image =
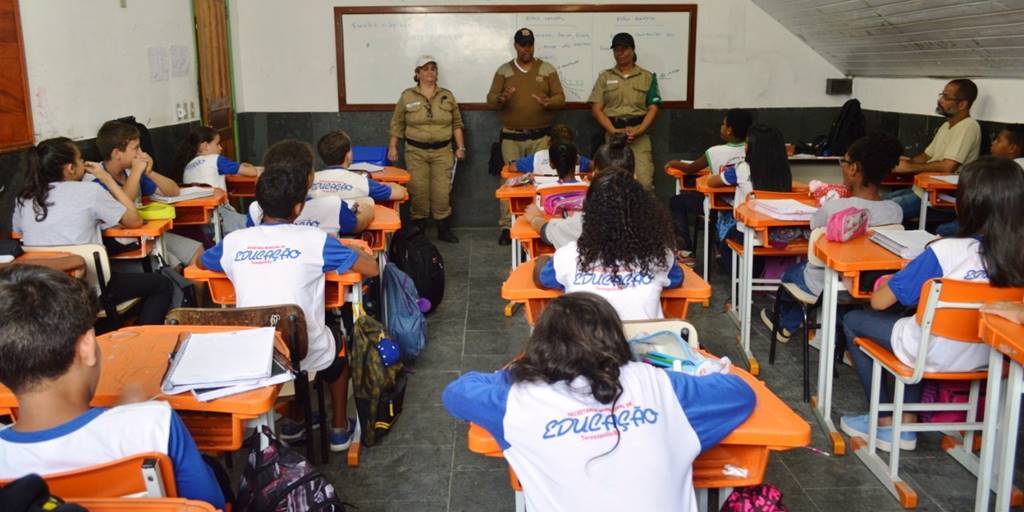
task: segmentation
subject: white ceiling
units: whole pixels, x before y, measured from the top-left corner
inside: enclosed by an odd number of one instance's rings
[[[955,76],[1024,78],[1024,0],[752,0],[834,65],[850,76],[906,77]]]

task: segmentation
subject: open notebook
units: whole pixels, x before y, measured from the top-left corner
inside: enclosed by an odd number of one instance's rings
[[[175,394],[199,388],[257,384],[261,380],[271,377],[274,349],[274,328],[268,327],[235,331],[208,333],[193,333],[183,337],[170,357],[168,368],[161,386],[161,391],[167,394]]]
[[[927,244],[939,238],[939,237],[923,230],[910,230],[906,231],[884,230],[877,230],[870,236],[870,240],[904,259],[911,259],[915,258],[923,252]]]

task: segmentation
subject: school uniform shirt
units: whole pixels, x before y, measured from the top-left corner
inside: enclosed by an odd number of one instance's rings
[[[159,187],[152,179],[145,175],[140,178],[139,194],[135,197],[131,198],[136,204],[141,204],[141,198],[147,196],[151,195],[159,191]],[[108,190],[105,184],[100,181],[92,174],[86,173],[81,181],[86,182],[94,182],[100,185],[104,190]],[[125,169],[122,174],[125,180],[131,175],[131,169]],[[101,165],[106,171],[105,162],[101,162]]]
[[[1013,161],[1024,170],[1024,157],[1020,158],[1018,158]]]
[[[980,251],[980,242],[973,238],[945,238],[931,243],[923,253],[909,263],[905,268],[893,275],[888,284],[890,289],[902,305],[910,307],[917,305],[921,298],[922,285],[929,279],[942,277],[968,281],[989,282]],[[925,363],[925,372],[961,372],[987,367],[989,349],[984,343],[964,343],[933,335]],[[915,363],[922,334],[921,327],[912,316],[899,319],[894,326],[891,337],[894,354],[905,364],[911,365]]]
[[[830,217],[837,212],[850,207],[868,210],[869,227],[882,226],[902,223],[903,217],[902,207],[893,201],[889,200],[874,201],[856,197],[829,200],[823,204],[812,217],[810,223],[811,230],[826,226]],[[804,268],[804,282],[809,290],[813,295],[820,296],[824,288],[825,269],[808,262]]]
[[[577,243],[572,242],[557,250],[542,269],[539,277],[542,285],[550,289],[563,289],[566,293],[579,292],[589,292],[598,294],[607,300],[616,310],[622,320],[646,320],[663,318],[660,297],[663,288],[678,288],[683,282],[683,273],[670,252],[666,254],[664,270],[656,271],[650,276],[645,276],[627,269],[621,269],[619,273],[623,284],[621,287],[611,282],[611,274],[599,269],[585,271],[580,269],[578,263],[579,257]]]
[[[734,209],[745,201],[746,197],[753,191],[753,185],[750,178],[750,165],[744,161],[722,168],[720,174],[725,184],[736,187],[732,205]],[[717,217],[716,227],[720,241],[724,240],[730,230],[734,227],[743,232],[743,226],[738,224],[732,211],[720,211]]]
[[[738,142],[712,146],[705,151],[705,159],[712,175],[717,175],[724,171],[725,167],[734,166],[745,160],[746,152],[746,146],[744,142]]]
[[[625,511],[663,511],[696,510],[697,505],[692,480],[692,463],[699,454],[715,446],[751,414],[757,396],[738,376],[718,374],[700,378],[658,369],[642,363],[630,362],[619,369],[623,391],[613,408],[594,400],[585,377],[553,384],[538,382],[513,383],[507,369],[490,374],[470,372],[448,385],[441,397],[446,408],[454,416],[478,424],[494,436],[523,485],[527,510],[554,511],[620,510]]]
[[[556,218],[550,220],[543,225],[540,232],[541,238],[543,241],[553,246],[556,250],[570,243],[576,242],[582,233],[583,211],[573,211],[566,217],[562,219]]]
[[[539,175],[557,175],[557,171],[550,165],[549,149],[544,149],[530,155],[520,158],[516,160],[516,171],[524,173],[531,173]],[[579,158],[579,162],[575,167],[575,173],[585,172],[589,172],[591,165],[590,159],[581,155]]]
[[[351,206],[338,196],[323,196],[325,197],[307,199],[298,217],[294,220],[293,224],[311,226],[319,229],[330,235],[351,234],[355,232],[357,217]],[[250,204],[248,214],[246,218],[246,228],[262,224],[263,216],[263,211],[258,202],[254,201]]]
[[[180,418],[165,401],[148,401],[110,408],[93,408],[65,423],[46,430],[27,432],[15,431],[11,426],[0,428],[0,479],[13,479],[32,473],[43,475],[76,470],[147,452],[167,454],[173,463],[174,477],[179,496],[207,502],[219,509],[224,507],[225,501],[212,470],[204,463],[192,438]]]
[[[102,244],[102,230],[118,225],[127,209],[95,182],[73,181],[51,182],[47,200],[47,216],[43,221],[37,221],[32,200],[16,200],[12,220],[12,230],[22,234],[22,243],[27,246],[47,246],[93,244]]]
[[[184,170],[182,182],[188,184],[203,184],[226,190],[226,175],[237,175],[241,164],[219,154],[198,155],[188,163]]]
[[[362,174],[339,167],[330,167],[314,174],[314,181],[310,193],[313,198],[335,195],[344,199],[355,199],[369,197],[376,202],[388,201],[391,196],[391,189],[385,185],[373,180]]]
[[[942,124],[937,131],[932,141],[924,151],[929,157],[928,163],[947,159],[952,160],[964,165],[976,159],[979,154],[981,135],[980,125],[974,118],[968,117],[959,122],[951,128],[948,121]]]
[[[313,371],[323,370],[333,362],[337,353],[334,340],[325,323],[325,272],[333,271],[344,272],[349,270],[357,260],[357,253],[343,246],[338,240],[313,227],[290,224],[266,224],[229,233],[219,244],[203,253],[202,262],[207,269],[226,273],[235,288],[237,307],[264,306],[278,304],[298,304],[305,316],[309,341],[307,355],[300,363],[303,369]]]

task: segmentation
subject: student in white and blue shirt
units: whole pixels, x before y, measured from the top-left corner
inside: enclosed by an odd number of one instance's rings
[[[191,436],[179,417],[166,402],[149,401],[107,408],[89,406],[101,372],[101,355],[92,325],[98,309],[97,299],[85,283],[60,271],[32,265],[16,265],[0,270],[0,382],[15,393],[19,406],[17,423],[0,428],[0,479],[15,479],[31,473],[44,475],[77,470],[148,452],[165,453],[172,461],[174,473],[165,477],[174,479],[179,496],[207,502],[217,508],[224,508],[225,501],[212,470],[203,460]]]
[[[348,248],[320,229],[293,223],[304,209],[308,170],[312,168],[313,155],[307,144],[293,140],[285,140],[274,145],[267,152],[264,171],[257,182],[256,199],[263,210],[262,224],[230,233],[220,243],[203,254],[201,260],[202,267],[226,273],[235,288],[237,307],[246,307],[279,304],[297,304],[302,308],[307,325],[308,347],[306,356],[300,363],[302,369],[317,372],[329,383],[333,413],[332,451],[341,451],[349,446],[355,422],[346,417],[348,365],[338,358],[339,342],[325,324],[325,272],[336,271],[340,272],[355,271],[368,278],[378,275],[378,264],[372,255]],[[294,439],[302,435],[301,426],[287,422],[282,431],[282,438]]]
[[[478,424],[494,437],[523,486],[527,509],[547,511],[617,510],[647,510],[697,511],[693,482],[693,461],[703,452],[715,446],[747,419],[755,407],[756,395],[742,379],[733,375],[690,376],[630,361],[630,350],[615,310],[601,297],[588,293],[572,293],[552,300],[541,315],[522,356],[497,373],[469,372],[447,386],[441,398],[452,416]]]
[[[683,272],[675,260],[673,234],[666,209],[628,173],[603,170],[589,188],[583,207],[582,232],[578,240],[559,248],[554,255],[537,257],[534,279],[540,287],[564,290],[568,293],[579,291],[593,292],[603,297],[615,307],[622,320],[642,320],[663,318],[660,296],[663,289],[682,286]]]
[[[292,222],[297,225],[304,225],[317,228],[332,236],[351,234],[359,232],[357,215],[353,209],[361,205],[355,204],[351,205],[337,196],[324,196],[317,198],[308,198],[305,202],[301,214]],[[246,226],[250,227],[262,224],[264,215],[258,201],[253,201],[249,207]]]
[[[867,398],[871,392],[872,360],[853,342],[856,337],[868,338],[892,352],[903,364],[914,365],[922,336],[921,327],[909,309],[906,317],[902,308],[914,308],[921,299],[922,286],[930,279],[938,278],[982,282],[1001,287],[1024,287],[1024,253],[1020,249],[1024,244],[1024,173],[1012,160],[995,157],[983,157],[963,166],[958,190],[957,207],[961,225],[956,237],[940,239],[928,245],[924,252],[877,287],[871,299],[871,309],[850,311],[842,319],[848,348]],[[960,342],[933,335],[925,363],[927,372],[967,372],[987,366],[989,349],[985,344]],[[849,435],[867,438],[868,415],[841,417],[841,429]],[[885,451],[891,448],[891,416],[881,413],[878,433],[879,447]],[[905,403],[920,402],[921,384],[906,386],[904,398]],[[916,447],[916,432],[903,432],[899,443],[901,449],[912,450]],[[881,404],[893,401],[888,386],[883,382],[880,397]],[[904,421],[916,421],[916,415],[904,413]]]
[[[318,152],[327,168],[315,173],[310,193],[313,198],[334,195],[346,200],[351,200],[368,197],[379,203],[387,201],[404,199],[407,195],[405,188],[396,184],[382,184],[361,173],[346,169],[352,162],[351,140],[345,132],[339,130],[327,133],[320,138],[317,145]]]

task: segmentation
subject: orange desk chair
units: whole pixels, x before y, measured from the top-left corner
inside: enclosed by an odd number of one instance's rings
[[[296,373],[296,382],[303,383],[313,379],[316,390],[319,410],[321,414],[320,425],[321,456],[323,464],[329,462],[329,428],[325,406],[324,382],[315,378],[315,372],[311,375],[300,366],[300,361],[306,356],[308,349],[308,340],[303,310],[297,305],[287,304],[257,307],[233,308],[178,308],[169,312],[165,319],[165,323],[173,325],[262,326],[274,327],[287,343],[292,367]],[[314,415],[312,409],[312,402],[308,387],[303,385],[294,385],[295,393],[302,409],[306,432],[306,455],[309,460],[314,460],[312,436]],[[181,413],[184,417],[204,414],[204,413]]]
[[[977,473],[978,460],[971,451],[974,443],[974,432],[982,430],[984,423],[977,421],[980,383],[987,379],[987,369],[969,372],[927,372],[924,365],[934,335],[966,343],[980,343],[978,309],[982,303],[992,301],[1007,301],[1020,302],[1024,296],[1024,288],[997,288],[985,283],[933,278],[924,284],[915,318],[916,323],[921,326],[922,336],[913,365],[904,364],[889,350],[866,338],[856,338],[855,342],[873,361],[872,394],[870,398],[869,437],[867,441],[859,437],[852,438],[851,442],[857,456],[900,502],[904,508],[915,508],[918,502],[917,493],[898,475],[900,451],[897,442],[903,432],[944,431],[967,431],[962,442],[949,437],[943,438],[943,448],[972,473]],[[923,379],[972,381],[967,404],[903,404],[905,386],[920,383]],[[902,423],[902,413],[921,411],[966,411],[966,422],[946,423]],[[893,446],[887,464],[876,452],[878,415],[880,411],[891,412]],[[894,376],[895,386],[892,404],[879,404],[882,369]]]
[[[178,497],[171,459],[166,454],[156,453],[142,453],[113,461],[72,471],[44,475],[44,479],[53,495],[60,496],[73,496],[85,498],[115,498],[124,496],[157,498],[170,497]],[[7,485],[14,480],[0,480],[0,488]]]
[[[66,498],[65,502],[79,504],[91,512],[216,512],[216,508],[206,502],[177,498],[147,499],[143,498]]]

